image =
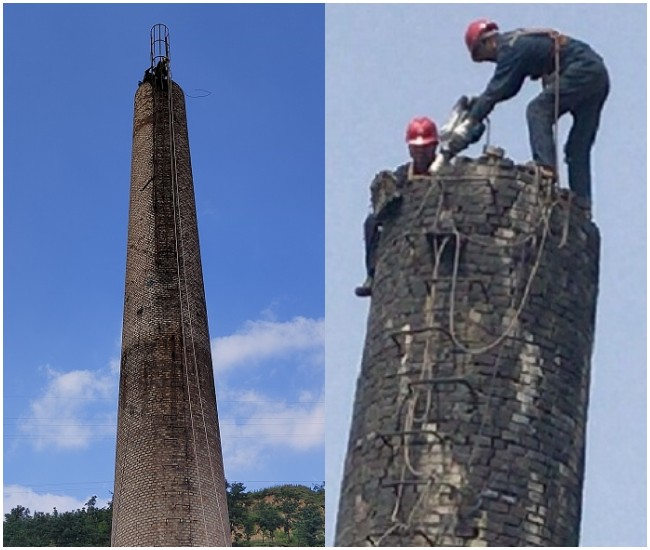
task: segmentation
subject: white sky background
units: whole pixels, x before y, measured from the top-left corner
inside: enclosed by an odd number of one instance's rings
[[[646,5],[602,4],[394,5],[326,5],[326,372],[327,418],[326,449],[326,498],[327,544],[332,545],[342,471],[356,382],[363,347],[369,301],[354,297],[353,288],[364,280],[362,224],[368,210],[370,181],[377,171],[399,165],[409,157],[402,137],[409,118],[426,114],[442,125],[459,95],[482,92],[495,65],[471,63],[462,39],[468,22],[479,17],[493,17],[505,31],[520,27],[552,27],[590,43],[604,58],[610,72],[611,88],[592,158],[594,216],[601,233],[601,268],[595,352],[593,357],[581,543],[585,546],[646,546]],[[539,84],[528,81],[515,99],[498,105],[492,115],[492,143],[505,148],[508,155],[520,164],[530,159],[525,113],[526,104],[539,92]],[[568,115],[560,123],[562,145],[571,126]],[[481,150],[475,145],[466,154],[476,156]]]

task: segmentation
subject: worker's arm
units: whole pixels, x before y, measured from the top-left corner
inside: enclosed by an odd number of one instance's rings
[[[469,112],[470,118],[478,123],[490,114],[496,104],[512,97],[520,90],[527,75],[527,66],[526,51],[508,45],[498,59],[494,75],[488,84],[485,90],[474,102]]]
[[[401,191],[405,186],[408,179],[409,169],[410,163],[405,163],[396,168],[394,172],[396,180],[397,185],[397,189]]]

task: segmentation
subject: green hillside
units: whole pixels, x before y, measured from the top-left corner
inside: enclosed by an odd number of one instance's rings
[[[324,546],[324,485],[309,487],[298,485],[284,485],[248,492],[242,483],[226,484],[233,546]],[[54,508],[52,512],[33,511],[18,505],[5,515],[3,525],[3,546],[56,546],[60,547],[79,546],[110,546],[112,511],[111,505],[101,508],[96,507],[96,497],[92,497],[82,508],[75,511],[60,513]]]

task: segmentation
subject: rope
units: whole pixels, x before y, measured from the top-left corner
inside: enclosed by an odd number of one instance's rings
[[[554,202],[549,207],[546,213],[543,213],[540,219],[544,224],[544,229],[537,256],[526,285],[520,304],[507,329],[495,340],[489,344],[480,348],[471,349],[464,346],[456,338],[453,321],[453,311],[455,300],[455,288],[459,261],[460,239],[460,234],[454,224],[454,233],[456,237],[456,245],[454,263],[454,273],[452,279],[452,288],[450,302],[450,328],[449,332],[454,343],[469,355],[485,353],[500,344],[511,331],[523,310],[534,279],[540,265],[546,239],[550,231],[549,223],[553,208],[558,204]],[[488,387],[486,405],[475,441],[479,439],[482,434],[487,422],[491,408],[496,376],[503,348],[501,346],[493,366]],[[471,447],[469,460],[465,466],[468,475],[475,459],[477,446],[475,442]],[[441,531],[436,538],[436,543],[446,534],[452,523],[448,523]],[[485,479],[481,489],[478,493],[477,505],[480,505],[480,496],[487,486],[489,480]]]
[[[415,418],[415,409],[421,392],[419,386],[407,405],[407,409],[404,427],[405,432],[410,431],[413,427],[414,422],[422,423],[427,420],[432,401],[432,392],[429,387],[426,391],[426,402],[424,414],[419,418]],[[432,365],[429,350],[433,337],[428,337],[425,345],[423,366],[420,376],[420,380],[430,378],[432,374]],[[430,293],[427,297],[428,305],[425,321],[426,326],[431,326],[433,322],[436,287],[432,285]],[[434,264],[432,275],[434,282],[438,274],[438,269],[448,238],[445,238],[439,250],[435,252]],[[423,472],[418,472],[411,464],[409,452],[409,447],[406,443],[406,438],[411,437],[405,434],[404,459],[406,464],[411,473],[417,477],[425,475]]]
[[[378,546],[397,529],[408,530],[417,506],[413,506],[405,523],[399,519],[399,513],[403,497],[407,470],[416,477],[423,477],[425,472],[418,472],[413,466],[410,459],[409,448],[407,441],[408,436],[404,434],[404,444],[399,443],[403,448],[402,453],[404,461],[400,469],[399,482],[397,486],[395,501],[390,520],[392,524],[376,541],[369,539],[373,546]],[[415,405],[420,394],[419,386],[407,399],[405,415],[402,428],[404,432],[409,431],[413,426]],[[420,380],[424,379],[425,375],[431,368],[428,350],[432,339],[427,337],[425,348],[423,369],[420,374]],[[439,183],[440,191],[434,225],[437,229],[438,222],[442,209],[444,194],[441,183]],[[441,246],[440,250],[436,250],[432,272],[434,280],[438,272],[439,260],[445,247]],[[418,219],[432,190],[433,186],[429,186],[414,217]],[[400,248],[399,257],[405,257],[403,251],[408,241],[405,233],[400,240]],[[435,298],[436,286],[432,285],[426,299],[433,305]],[[431,404],[431,392],[430,389],[427,393],[427,405],[423,416],[427,417]],[[418,499],[418,503],[425,498],[432,484],[428,482],[426,491],[422,491]],[[405,269],[400,269],[399,274],[398,285],[403,284]],[[426,315],[427,319],[432,315],[433,307],[428,307]],[[422,417],[418,420],[422,421]]]
[[[170,153],[172,193],[174,220],[174,233],[179,296],[180,306],[182,343],[183,347],[183,361],[186,380],[189,411],[191,424],[192,438],[197,471],[197,477],[206,541],[209,540],[203,498],[195,431],[189,377],[187,366],[187,353],[185,327],[182,303],[182,294],[180,264],[182,259],[185,265],[182,243],[182,232],[179,227],[180,220],[177,220],[177,203],[178,205],[178,218],[180,218],[180,204],[178,194],[177,165],[173,119],[173,90],[171,74],[168,70],[168,95],[170,143]],[[179,256],[179,232],[181,245]],[[187,283],[185,279],[186,292],[187,294]],[[189,336],[193,339],[193,334]]]
[[[555,97],[554,108],[554,131],[555,153],[555,167],[556,177],[558,188],[560,185],[559,155],[559,119],[560,87],[559,83],[560,75],[560,35],[557,31],[551,35],[554,41],[555,84],[555,88],[554,93]],[[570,220],[571,208],[571,192],[569,194],[567,214],[563,228],[563,233],[561,241],[558,248],[563,248],[566,244]]]
[[[205,418],[205,413],[201,396],[201,388],[193,329],[187,275],[183,238],[182,219],[180,207],[180,194],[176,166],[177,162],[173,121],[173,89],[170,71],[168,89],[170,105],[170,124],[172,143],[173,177],[175,196],[174,204],[175,236],[176,234],[176,208],[178,208],[178,231],[180,235],[180,246],[183,269],[183,277],[185,289],[185,296],[188,314],[188,320],[196,383],[199,394],[199,401],[209,462],[209,466],[214,489],[216,503],[224,536],[227,542],[228,536],[224,523],[214,470],[210,443]],[[197,473],[199,477],[199,489],[200,487],[200,473],[198,469],[198,457],[195,444],[195,454],[197,462]],[[179,282],[179,297],[182,304],[182,292],[180,288],[180,270],[178,270]],[[189,379],[188,381],[188,398],[189,396]],[[208,536],[206,523],[206,540]],[[205,522],[205,508],[203,514]],[[192,417],[192,429],[194,429]]]
[[[461,233],[452,219],[455,248],[449,311],[450,335],[453,343],[467,355],[474,355],[484,353],[496,347],[511,333],[525,306],[541,262],[547,239],[550,232],[550,219],[558,201],[548,197],[538,204],[542,211],[540,217],[531,229],[531,233],[516,244],[523,244],[534,238],[540,227],[544,227],[534,263],[525,285],[520,303],[505,331],[489,344],[474,348],[463,345],[456,336],[454,322],[454,309],[460,254]],[[446,484],[442,482],[436,484],[433,477],[429,477],[425,489],[421,490],[416,503],[411,509],[405,522],[399,519],[400,504],[404,496],[404,487],[405,475],[408,471],[417,478],[427,478],[427,473],[414,467],[409,453],[408,434],[404,434],[398,445],[403,446],[402,456],[404,461],[401,470],[394,507],[391,516],[392,525],[375,541],[368,539],[376,547],[398,529],[411,529],[414,516],[423,501],[431,495],[431,490],[438,486],[438,494]],[[478,433],[471,447],[468,461],[465,465],[466,471],[470,470],[476,457],[478,436],[482,435],[490,415],[496,378],[503,348],[500,348],[492,369],[486,391],[487,400]],[[411,431],[417,423],[423,423],[428,419],[432,403],[432,389],[427,390],[425,411],[417,418],[415,414],[416,406],[421,396],[421,391],[417,388],[408,398],[404,422],[404,432]],[[428,293],[425,320],[426,326],[433,326],[437,275],[443,252],[451,237],[445,237],[441,245],[435,244],[433,268],[433,282]],[[433,371],[429,351],[435,335],[431,333],[427,338],[424,351],[424,356],[419,378],[423,380]],[[437,180],[440,192],[433,228],[437,229],[443,209],[444,191],[441,180]],[[442,529],[435,538],[435,544],[445,536],[453,525],[453,518],[445,516],[441,522]],[[424,195],[416,215],[416,220],[423,210],[433,186]],[[443,469],[448,468],[444,443],[441,447]],[[488,484],[486,479],[476,502],[480,507],[480,496]],[[498,246],[513,247],[513,243]],[[541,187],[537,194],[539,200]],[[456,496],[461,495],[459,490]]]
[[[409,529],[411,520],[416,507],[411,510],[407,523],[401,522],[398,517],[404,490],[404,484],[397,484],[397,492],[390,520],[393,524],[375,541],[369,540],[373,546],[377,546],[398,528]],[[414,412],[416,403],[421,390],[417,389],[413,394],[407,398],[403,429],[407,432],[415,420]],[[404,463],[401,468],[399,478],[401,482],[405,481],[407,469],[416,477],[420,477],[425,474],[416,471],[411,462],[409,452],[409,447],[406,443],[403,447],[403,455]],[[444,245],[436,252],[432,275],[435,280],[438,270],[439,260],[444,250]],[[441,212],[444,195],[441,190],[436,211],[436,227]],[[404,248],[409,246],[406,237],[402,234],[399,257],[405,257]],[[426,201],[431,192],[431,186],[426,192],[416,215],[416,220],[421,213]],[[428,412],[431,405],[431,390],[427,390],[427,405],[425,409],[424,417],[428,416]],[[432,304],[435,299],[435,286],[432,285],[430,292],[427,298]],[[425,366],[420,375],[421,380],[426,378],[426,373],[431,371],[431,364]],[[398,285],[403,284],[405,270],[401,269],[399,273]],[[425,364],[430,361],[428,350],[425,354]],[[427,316],[432,315],[433,308],[428,308]],[[429,337],[426,344],[426,349],[430,344],[431,340]],[[404,442],[410,436],[404,434]],[[423,418],[418,419],[421,423]],[[426,496],[425,491],[421,494]]]
[[[518,320],[525,306],[533,282],[541,263],[541,259],[547,237],[550,230],[549,226],[550,214],[554,206],[552,205],[548,212],[544,217],[544,229],[542,233],[541,241],[536,258],[527,281],[521,301],[506,330],[492,342],[486,345],[475,348],[467,347],[456,338],[454,318],[455,300],[457,277],[460,255],[460,234],[454,224],[453,232],[456,237],[456,242],[451,292],[449,318],[449,330],[453,343],[464,352],[473,355],[481,354],[491,350],[507,337]]]
[[[513,242],[497,245],[503,247],[515,247],[535,239],[541,225],[542,233],[536,257],[525,285],[521,300],[505,331],[490,343],[477,347],[467,346],[460,342],[455,333],[454,312],[460,253],[461,237],[471,242],[487,245],[486,241],[470,235],[462,235],[452,218],[453,232],[455,243],[454,259],[449,312],[449,335],[455,346],[468,355],[476,355],[488,352],[501,344],[514,328],[527,302],[534,281],[540,266],[550,229],[550,221],[553,211],[560,201],[552,200],[552,186],[543,203],[537,203],[543,210],[538,220],[532,228],[530,234]],[[403,463],[391,520],[392,524],[376,542],[368,539],[376,547],[397,529],[410,529],[415,514],[423,500],[429,496],[434,478],[429,478],[425,489],[421,491],[415,504],[412,508],[405,523],[399,520],[398,515],[404,492],[405,475],[407,470],[417,478],[426,477],[426,472],[418,470],[412,463],[409,451],[408,437],[405,433],[399,444],[403,446]],[[483,432],[490,416],[496,379],[503,348],[499,348],[499,352],[492,368],[486,394],[487,400],[477,435],[470,449],[470,455],[465,467],[468,474],[474,462],[478,447],[476,442]],[[554,41],[555,74],[554,129],[556,183],[560,184],[559,163],[559,105],[560,33],[550,34]],[[427,391],[425,411],[418,418],[414,415],[421,392],[418,388],[408,398],[404,423],[404,432],[413,431],[414,424],[426,422],[432,403],[432,391],[429,387]],[[436,279],[442,252],[449,241],[446,237],[439,251],[434,255],[433,282],[427,297],[428,306],[425,319],[425,326],[433,326]],[[425,379],[432,367],[429,352],[434,336],[431,332],[426,341],[420,379]],[[440,195],[434,222],[434,231],[438,226],[444,200],[444,190],[441,179],[437,178]],[[447,534],[453,523],[453,518],[446,516],[441,521],[442,527],[435,540],[435,546]],[[571,194],[569,194],[568,211],[559,248],[563,248],[567,242],[571,205]],[[425,193],[417,210],[415,219],[419,218],[433,189],[433,184]],[[475,507],[480,506],[481,496],[490,481],[488,477],[478,495]],[[538,199],[541,193],[540,174],[537,169]],[[442,444],[442,466],[446,469],[445,448]],[[490,133],[488,125],[487,141],[489,145]]]
[[[485,121],[486,127],[486,137],[485,148],[486,148],[490,147],[491,143],[491,122],[489,117],[486,117]]]
[[[555,98],[554,105],[554,133],[555,155],[555,171],[558,185],[560,181],[559,168],[559,123],[559,106],[560,96],[559,92],[560,62],[560,36],[557,32],[552,36],[554,43],[554,59],[555,71],[554,94]]]

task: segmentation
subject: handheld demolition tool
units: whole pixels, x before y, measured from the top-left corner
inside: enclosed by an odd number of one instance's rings
[[[443,165],[447,164],[451,159],[469,145],[479,141],[485,130],[485,123],[477,123],[469,117],[469,112],[476,98],[469,98],[463,94],[455,104],[453,108],[449,119],[442,127],[440,131],[440,149],[429,169],[430,174],[436,174]]]

